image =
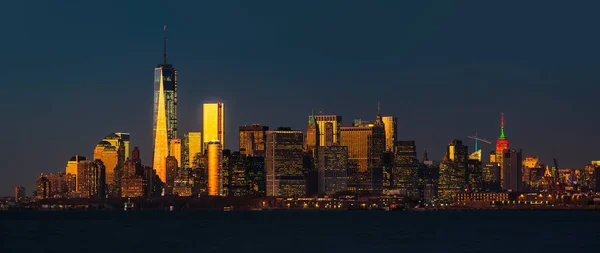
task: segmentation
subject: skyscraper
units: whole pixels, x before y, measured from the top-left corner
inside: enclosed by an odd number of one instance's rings
[[[503,189],[512,191],[519,192],[523,189],[522,180],[522,163],[523,159],[521,150],[504,150],[502,153],[502,165],[501,180]]]
[[[496,143],[496,148],[495,153],[496,157],[495,162],[497,162],[500,166],[501,172],[503,169],[503,151],[509,149],[509,142],[505,135],[504,128],[504,115],[502,112],[501,117],[501,133]]]
[[[419,195],[418,180],[419,166],[419,162],[417,158],[416,146],[415,141],[398,141],[397,143],[395,155],[395,163],[392,172],[392,182],[393,180],[392,188],[399,190],[404,193],[410,198],[417,199]]]
[[[171,139],[170,144],[170,155],[175,157],[177,159],[178,163],[178,167],[181,168],[181,157],[182,153],[181,146],[181,139],[177,138],[173,138],[175,139]]]
[[[450,144],[448,144],[445,158],[440,164],[439,178],[438,195],[443,201],[451,201],[456,198],[457,194],[463,191],[467,183],[468,152],[468,147],[462,144],[462,140],[452,140]]]
[[[212,141],[207,143],[208,169],[208,194],[211,196],[223,196],[223,169],[222,164],[223,160],[222,147],[219,141]]]
[[[125,161],[129,159],[131,154],[130,147],[130,134],[128,133],[114,133],[122,140],[123,144],[123,148],[124,156],[123,161]]]
[[[166,179],[166,158],[169,154],[169,145],[170,140],[177,137],[177,71],[172,65],[167,63],[166,44],[166,25],[164,29],[165,34],[164,39],[164,58],[163,63],[158,65],[154,71],[154,108],[153,141],[154,145],[153,152],[153,167],[160,179],[164,182]]]
[[[316,115],[308,117],[314,117],[318,126],[319,138],[319,145],[322,146],[335,143],[339,143],[340,138],[340,134],[339,130],[342,124],[342,116],[332,115]],[[333,137],[332,139],[328,139],[327,137]],[[326,135],[329,133],[330,135]]]
[[[368,192],[381,193],[383,190],[383,165],[382,160],[385,149],[385,131],[381,117],[378,113],[376,122],[372,124],[360,122],[356,122],[355,126],[346,126],[340,127],[340,146],[348,146],[348,171],[349,177],[348,188],[350,191],[363,192]]]
[[[266,133],[269,129],[268,126],[263,126],[256,124],[249,126],[239,126],[239,148],[240,154],[248,156],[256,156],[265,157]]]
[[[71,157],[67,163],[66,168],[66,174],[70,174],[75,176],[75,177],[77,181],[78,173],[78,167],[81,161],[83,161],[87,160],[86,157],[76,155],[72,157]]]
[[[319,173],[318,179],[319,193],[326,194],[333,194],[339,192],[346,191],[347,189],[348,178],[347,174],[348,156],[348,148],[344,146],[334,145],[332,146],[324,146],[318,147],[318,175]]]
[[[172,195],[176,176],[177,174],[177,167],[178,162],[176,158],[173,156],[168,156],[165,161],[166,167],[166,171],[165,169],[166,175],[165,187],[164,189],[165,195]]]
[[[194,168],[196,163],[194,163],[196,155],[202,155],[203,153],[202,136],[202,132],[187,132],[184,136],[184,168]]]
[[[382,119],[384,125],[386,137],[386,151],[394,151],[394,143],[396,142],[397,138],[397,117],[391,116],[383,116]]]
[[[305,186],[306,182],[303,171],[303,132],[282,127],[275,130],[267,131],[266,158],[266,190],[267,196],[279,196],[286,197],[303,196],[306,190]]]
[[[218,103],[205,103],[203,106],[203,131],[204,137],[203,139],[205,147],[209,142],[215,141],[219,141],[224,149],[224,104],[220,102]]]

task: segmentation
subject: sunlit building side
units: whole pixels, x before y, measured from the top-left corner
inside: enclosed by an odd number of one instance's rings
[[[196,156],[203,154],[202,133],[200,132],[187,132],[184,136],[184,152],[183,150],[184,161],[183,168],[195,168],[195,160]]]
[[[218,140],[223,147],[224,145],[224,104],[220,102],[218,103],[207,103],[203,104],[203,135],[204,146],[206,146],[210,141]]]
[[[208,195],[213,196],[223,196],[223,180],[222,176],[223,170],[223,162],[222,147],[220,141],[212,141],[207,143],[208,173]]]

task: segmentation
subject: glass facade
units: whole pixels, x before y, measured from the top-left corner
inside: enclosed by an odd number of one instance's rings
[[[384,124],[386,137],[386,151],[394,151],[394,144],[397,139],[397,117],[389,116],[383,116],[382,120]]]
[[[203,106],[203,140],[205,144],[206,144],[212,141],[219,141],[224,149],[224,103],[205,103]]]
[[[223,196],[223,175],[222,177],[223,170],[222,166],[223,160],[222,147],[219,141],[208,142],[207,148],[208,164],[208,195],[215,196]]]
[[[189,132],[184,135],[184,168],[194,168],[196,164],[194,161],[197,155],[202,155],[202,132]]]
[[[303,132],[292,130],[267,131],[266,158],[266,180],[267,184],[266,188],[267,196],[279,196],[286,197],[303,196],[306,191],[306,182],[303,171]]]

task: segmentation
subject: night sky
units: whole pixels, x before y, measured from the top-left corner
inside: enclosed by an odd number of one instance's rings
[[[46,1],[10,1],[2,4],[1,71],[3,92],[0,107],[3,116],[0,141],[0,195],[12,195],[16,184],[26,185],[28,196],[33,191],[37,174],[64,171],[68,159],[75,154],[91,157],[95,145],[109,132],[130,132],[133,146],[140,146],[144,164],[151,164],[153,70],[162,60],[163,25],[168,25],[168,60],[179,70],[179,133],[202,130],[201,103],[220,101],[225,103],[226,148],[237,150],[239,125],[258,123],[272,127],[285,126],[305,130],[311,109],[342,115],[344,124],[351,124],[353,119],[374,120],[380,100],[382,115],[398,116],[399,140],[416,140],[419,159],[426,148],[430,159],[441,160],[448,142],[454,138],[465,140],[472,152],[474,144],[467,136],[475,134],[494,142],[500,134],[500,113],[505,112],[506,134],[512,148],[522,148],[525,156],[539,156],[545,164],[555,156],[562,167],[581,168],[591,160],[600,160],[598,129],[600,125],[598,94],[600,49],[598,1],[238,1],[69,1],[65,4]],[[493,145],[481,144],[487,154]]]

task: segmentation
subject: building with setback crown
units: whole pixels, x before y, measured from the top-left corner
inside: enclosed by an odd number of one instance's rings
[[[177,126],[178,122],[177,113],[177,71],[172,65],[167,63],[166,44],[166,25],[164,28],[164,46],[163,63],[157,66],[154,71],[154,100],[153,123],[153,167],[160,179],[165,183],[166,177],[166,159],[169,154],[169,144],[171,139],[177,138]]]
[[[266,133],[269,129],[268,126],[263,126],[256,124],[249,126],[239,126],[239,150],[241,155],[252,156],[256,156],[265,157],[266,141]]]
[[[114,133],[111,133],[104,138],[96,147],[94,150],[94,160],[101,159],[105,167],[106,179],[106,189],[105,189],[110,196],[119,197],[121,196],[120,192],[121,188],[120,183],[122,166],[124,162],[125,152],[125,148],[123,140],[119,136]]]
[[[298,130],[292,130],[289,128],[281,127],[276,130],[271,130],[267,131],[266,157],[265,161],[266,179],[266,196],[296,197],[305,195],[306,189],[306,182],[303,171],[303,132]]]
[[[509,142],[505,135],[504,126],[504,115],[502,112],[501,117],[501,133],[496,143],[495,156],[496,154],[495,160],[499,165],[500,166],[500,170],[503,171],[503,151],[509,149]],[[503,173],[501,171],[501,178]]]
[[[316,122],[318,126],[319,138],[319,142],[320,146],[325,146],[334,144],[339,143],[340,137],[340,132],[339,130],[342,125],[342,116],[332,115],[313,115],[308,117],[313,117]]]

